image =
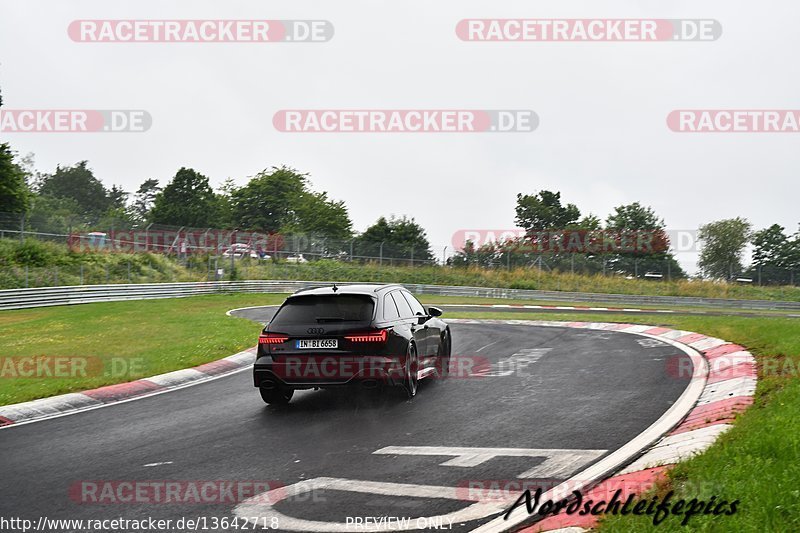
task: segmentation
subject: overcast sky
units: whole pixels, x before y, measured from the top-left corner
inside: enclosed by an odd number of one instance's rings
[[[635,201],[654,207],[671,229],[693,229],[707,221],[745,215],[758,228],[778,222],[794,233],[800,220],[797,207],[800,134],[681,134],[666,127],[667,113],[681,108],[800,109],[798,101],[800,4],[795,1],[565,1],[301,1],[0,1],[0,81],[6,109],[144,109],[154,117],[147,133],[81,134],[14,133],[2,135],[21,155],[33,151],[38,171],[87,159],[101,181],[134,191],[144,179],[156,177],[164,184],[180,166],[190,166],[209,176],[215,186],[230,177],[240,184],[265,167],[286,164],[310,174],[315,188],[347,203],[356,229],[362,231],[382,214],[410,215],[422,223],[434,245],[447,245],[456,230],[468,228],[514,228],[515,195],[545,189],[560,190],[564,199],[604,219],[614,206]],[[482,134],[295,134],[275,132],[271,121],[276,110],[301,108],[533,109],[541,121],[534,133]],[[66,29],[73,19],[323,19],[332,22],[336,36],[328,43],[253,43],[103,44],[71,42]],[[723,36],[715,42],[571,42],[483,43],[458,40],[455,24],[464,18],[714,18],[722,24]],[[692,270],[695,257],[683,253],[678,259]]]

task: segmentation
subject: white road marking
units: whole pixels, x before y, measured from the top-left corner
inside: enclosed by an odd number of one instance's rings
[[[497,340],[482,347],[476,350],[476,353],[481,351],[484,349],[497,343],[501,341],[499,340]]]
[[[468,502],[464,488],[369,481],[319,477],[271,490],[248,499],[236,506],[233,511],[234,515],[249,521],[256,518],[259,525],[264,519],[268,525],[275,518],[281,530],[311,532],[345,532],[374,533],[382,531],[396,531],[408,529],[397,521],[380,524],[352,524],[307,520],[284,515],[273,507],[282,500],[317,490],[334,490],[374,495],[457,500]],[[502,512],[509,502],[498,499],[491,499],[487,501],[479,501],[451,513],[436,516],[410,518],[412,529],[416,529],[419,522],[449,524],[471,521]]]
[[[143,465],[143,467],[155,467],[165,465],[173,464],[173,461],[165,461],[163,462],[159,462],[151,463]]]
[[[474,467],[484,463],[496,457],[521,457],[544,458],[543,462],[517,476],[519,478],[558,478],[566,476],[577,470],[606,453],[608,450],[555,449],[494,448],[418,446],[387,446],[372,453],[376,454],[397,455],[454,456],[441,464],[441,466]]]

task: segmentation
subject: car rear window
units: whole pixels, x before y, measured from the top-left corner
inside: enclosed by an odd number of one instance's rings
[[[367,296],[342,294],[344,295],[318,295],[300,296],[291,298],[281,307],[272,320],[270,324],[279,325],[310,324],[337,322],[368,322],[372,320],[374,305],[373,299]]]

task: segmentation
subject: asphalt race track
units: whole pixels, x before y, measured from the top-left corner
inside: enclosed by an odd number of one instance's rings
[[[284,517],[330,523],[361,517],[412,517],[450,516],[473,503],[467,500],[468,483],[520,482],[518,477],[563,480],[635,437],[661,416],[680,395],[689,380],[669,377],[667,362],[686,355],[671,345],[625,333],[512,325],[452,324],[454,360],[470,362],[446,381],[421,381],[418,397],[409,402],[396,392],[298,391],[289,407],[269,407],[262,403],[248,370],[160,395],[0,431],[0,455],[3,459],[0,504],[4,515],[26,518],[121,518],[236,517],[236,502],[194,503],[93,503],[81,494],[86,482],[163,481],[262,481],[287,488],[305,480],[313,490],[245,507],[248,512],[274,509]],[[233,312],[263,322],[273,311],[266,307]],[[496,515],[452,524],[452,531],[469,531]],[[280,519],[277,530],[290,531],[292,520]],[[319,531],[346,531],[331,524]],[[462,488],[451,492],[426,487]]]

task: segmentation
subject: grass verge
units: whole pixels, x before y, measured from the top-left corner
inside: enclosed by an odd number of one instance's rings
[[[225,312],[234,307],[276,304],[283,301],[284,295],[238,294],[171,299],[100,303],[0,312],[0,405],[4,405],[123,382],[198,365],[230,355],[255,345],[259,330],[259,326],[246,319],[226,316]],[[19,357],[36,359],[50,364],[39,368],[43,371],[65,375],[55,368],[55,357],[77,357],[76,364],[87,361],[86,367],[75,367],[77,377],[14,377],[33,368],[15,364]]]

